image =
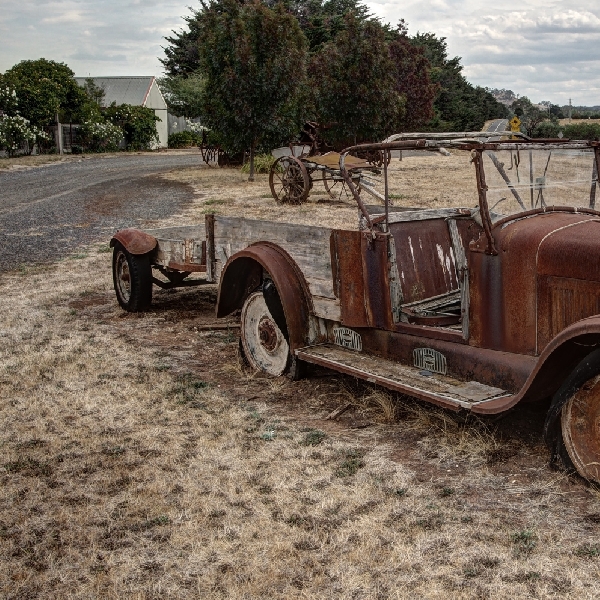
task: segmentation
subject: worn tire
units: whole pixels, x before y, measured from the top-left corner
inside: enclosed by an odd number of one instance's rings
[[[290,334],[286,321],[283,306],[278,292],[272,280],[266,279],[261,286],[247,297],[242,308],[239,350],[238,355],[241,366],[247,365],[258,371],[274,376],[286,375],[294,381],[304,377],[305,364],[294,356],[290,348]]]
[[[577,442],[573,440],[569,425],[571,421],[569,417],[572,410],[574,401],[579,395],[581,390],[587,386],[600,374],[600,350],[595,350],[583,359],[555,394],[552,399],[551,405],[547,415],[544,427],[544,435],[552,453],[552,462],[558,467],[571,473],[577,472],[587,480],[599,482],[597,477],[590,477],[590,473],[583,470],[581,460],[577,455]]]
[[[114,247],[112,265],[114,287],[119,305],[128,312],[141,312],[149,308],[152,298],[152,269],[149,254],[134,255],[127,251],[120,242],[116,242]]]

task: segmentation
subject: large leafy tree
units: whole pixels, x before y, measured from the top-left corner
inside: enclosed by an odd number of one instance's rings
[[[385,29],[375,21],[362,21],[351,12],[345,16],[345,26],[337,35],[334,40],[323,45],[319,51],[313,55],[310,65],[310,73],[314,89],[316,111],[321,121],[328,125],[327,138],[336,144],[377,140],[399,129],[404,113],[404,99],[398,91],[394,63],[389,55]]]
[[[201,99],[206,83],[205,77],[201,74],[197,72],[189,75],[181,75],[165,77],[158,80],[159,85],[169,109],[171,113],[178,116],[197,117],[201,111]]]
[[[434,114],[433,104],[439,88],[439,84],[432,82],[430,75],[430,65],[423,48],[413,44],[408,36],[405,24],[401,21],[394,39],[389,45],[389,52],[395,66],[396,89],[405,99],[405,112],[401,126],[403,131],[415,131],[422,130],[423,126],[433,118]]]
[[[37,60],[26,60],[19,63],[4,73],[3,80],[15,90],[19,101],[19,112],[35,126],[42,127],[55,121],[57,113],[62,120],[70,120],[88,101],[85,91],[76,84],[73,71],[65,64],[41,58]]]
[[[308,41],[310,52],[316,51],[325,43],[332,41],[345,27],[345,16],[351,11],[360,22],[371,19],[368,9],[358,0],[262,0],[263,5],[273,9],[280,3],[288,13],[296,18]],[[198,10],[192,10],[192,14],[184,17],[187,27],[179,31],[172,31],[173,35],[165,38],[168,44],[164,49],[166,58],[161,59],[167,78],[185,78],[197,72],[200,66],[198,42],[202,34],[205,4]],[[219,10],[218,5],[223,4],[219,1],[213,3],[213,9]],[[249,0],[236,0],[241,5],[246,4]]]
[[[523,96],[513,102],[511,106],[511,109],[514,114],[518,116],[521,122],[521,130],[528,135],[533,135],[535,131],[542,122],[548,119],[548,114],[546,111],[542,111],[539,107],[534,105],[527,97]]]
[[[206,78],[199,105],[203,124],[215,132],[226,149],[233,151],[250,150],[250,181],[254,175],[254,153],[262,147],[270,148],[291,138],[299,131],[304,118],[307,45],[296,19],[279,4],[272,10],[257,0],[242,4],[234,0],[221,0],[210,4],[203,3],[203,12],[198,22],[199,71]]]
[[[362,23],[373,19],[368,8],[358,0],[263,0],[267,5],[274,6],[281,1],[290,13],[295,16],[309,43],[311,53],[317,51],[325,44],[333,41],[339,33],[346,29],[346,15],[352,13],[357,20]]]

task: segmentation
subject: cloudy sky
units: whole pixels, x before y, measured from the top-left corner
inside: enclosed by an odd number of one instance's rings
[[[565,105],[571,97],[574,105],[600,105],[600,3],[596,0],[500,0],[492,3],[481,0],[406,0],[402,1],[371,0],[366,3],[376,15],[393,24],[403,17],[408,22],[410,33],[431,31],[447,39],[449,56],[461,56],[465,74],[472,83],[488,87],[508,88],[535,101],[547,100]],[[47,58],[67,63],[78,76],[97,75],[162,75],[159,59],[162,55],[163,37],[185,25],[182,16],[189,14],[188,6],[197,6],[196,0],[0,0],[0,72],[25,59]]]

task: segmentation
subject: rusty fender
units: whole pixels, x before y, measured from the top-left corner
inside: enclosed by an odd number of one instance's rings
[[[132,228],[128,228],[116,232],[113,236],[110,242],[110,247],[113,247],[117,241],[132,255],[143,255],[155,249],[158,243],[156,238],[140,230]]]
[[[312,311],[312,300],[305,281],[300,270],[288,254],[277,245],[266,242],[258,242],[231,256],[225,265],[220,279],[216,311],[217,317],[223,317],[242,307],[246,297],[262,283],[264,271],[268,272],[275,285],[282,303],[289,334],[289,343],[291,351],[307,345],[309,316]]]
[[[534,401],[553,396],[579,363],[589,354],[600,347],[600,316],[594,316],[579,321],[566,328],[549,343],[541,354],[537,363],[521,390],[516,395],[473,406],[472,411],[483,414],[497,414],[509,409],[521,401]]]

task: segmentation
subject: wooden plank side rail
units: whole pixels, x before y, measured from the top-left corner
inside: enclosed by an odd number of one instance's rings
[[[218,281],[222,270],[227,260],[234,254],[257,242],[269,242],[280,246],[296,263],[304,276],[313,299],[316,316],[334,320],[340,320],[340,303],[334,292],[331,259],[331,229],[323,227],[307,226],[295,224],[245,219],[247,218],[214,216],[214,279]]]

